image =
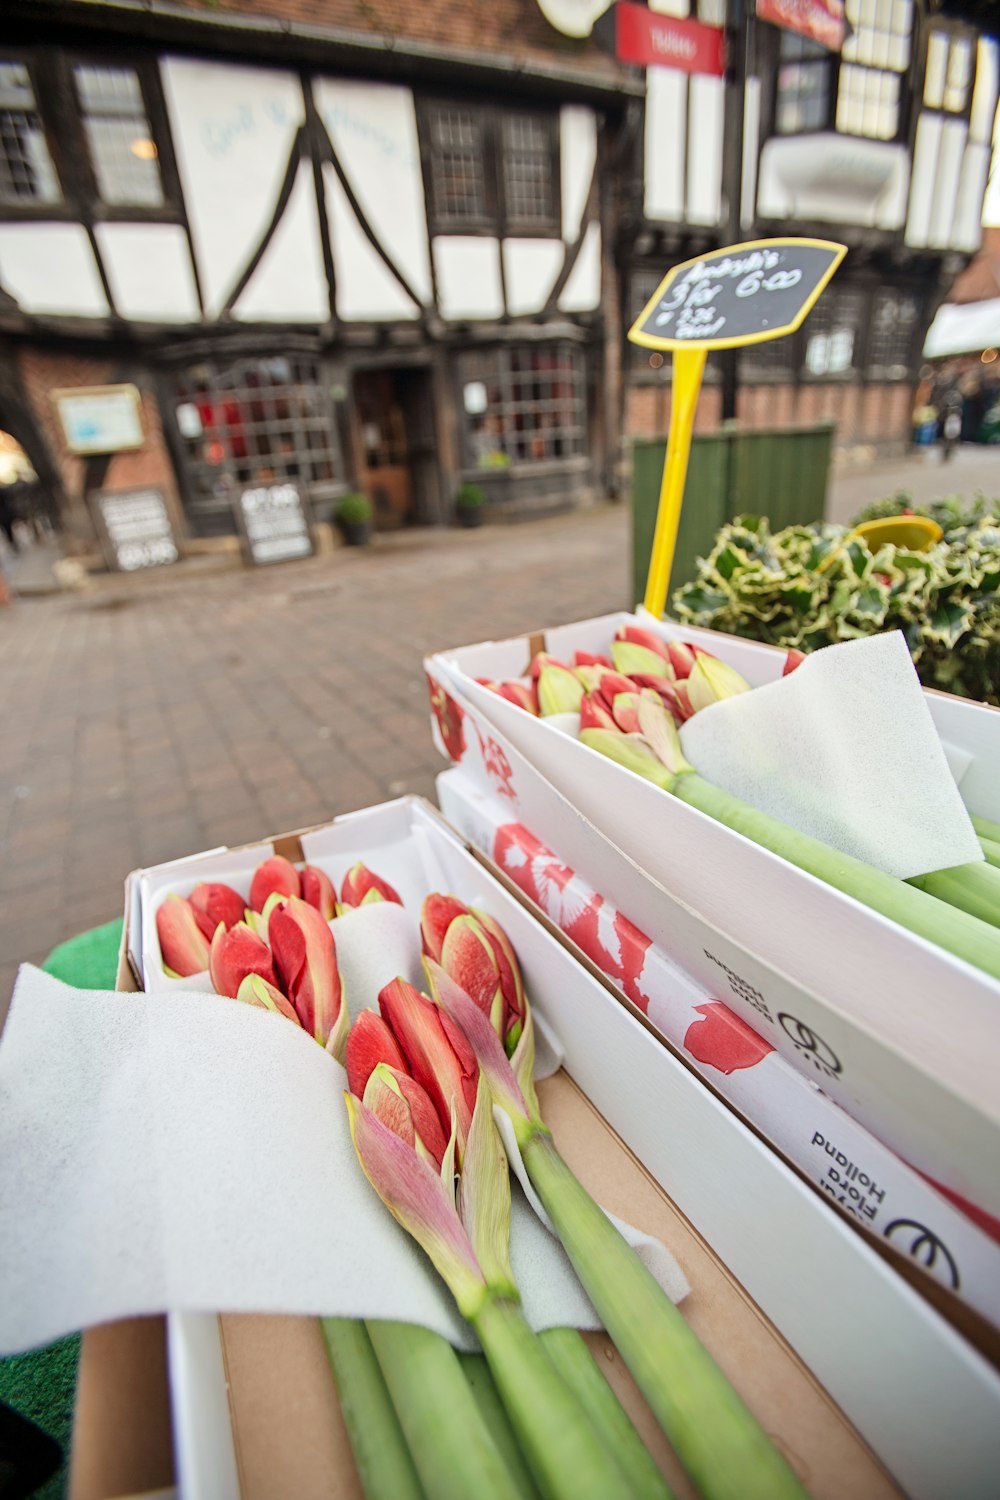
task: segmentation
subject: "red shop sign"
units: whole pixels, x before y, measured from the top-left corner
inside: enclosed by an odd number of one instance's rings
[[[724,72],[723,30],[697,22],[659,14],[629,0],[619,0],[615,10],[616,32],[616,56],[620,62],[642,66],[662,66],[687,72],[721,77]]]
[[[846,25],[844,0],[756,0],[756,14],[761,19],[783,28],[794,31],[818,43],[833,52],[840,52],[845,38]]]

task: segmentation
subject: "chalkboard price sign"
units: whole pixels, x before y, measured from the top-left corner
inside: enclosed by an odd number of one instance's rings
[[[793,332],[801,324],[843,259],[847,248],[834,242],[793,238],[756,241],[727,247],[672,267],[629,332],[630,341],[648,348],[678,350],[687,348],[724,349],[765,341]]]
[[[98,493],[96,500],[102,538],[108,563],[118,570],[131,572],[144,568],[171,564],[179,558],[179,552],[165,498],[159,489],[138,489],[130,491]]]
[[[283,483],[243,490],[237,500],[237,518],[250,559],[254,565],[264,565],[312,555],[313,546],[309,525],[299,492],[293,484]]]

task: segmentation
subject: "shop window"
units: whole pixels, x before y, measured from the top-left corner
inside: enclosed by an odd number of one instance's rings
[[[780,58],[777,79],[777,94],[775,110],[775,127],[778,134],[796,134],[826,129],[829,124],[833,56],[818,44],[792,32],[782,31],[780,39]]]
[[[461,406],[465,416],[466,466],[488,469],[528,463],[564,460],[587,454],[585,362],[582,352],[571,344],[515,345],[463,354],[459,360]]]
[[[150,207],[161,206],[164,200],[157,152],[138,74],[133,68],[77,64],[73,70],[82,122],[100,201],[105,204]]]
[[[233,489],[291,481],[299,487],[300,493],[316,502],[330,501],[343,481],[343,468],[329,392],[316,360],[281,356],[216,366],[200,365],[179,376],[174,387],[174,414],[194,513],[229,512]]]
[[[862,299],[858,292],[838,290],[827,294],[818,303],[805,324],[805,374],[821,378],[847,374],[853,369],[861,319]]]
[[[58,202],[61,196],[58,178],[49,152],[44,129],[37,107],[32,81],[27,66],[20,61],[0,60],[0,200],[9,204],[43,204]]]
[[[473,105],[427,102],[421,108],[421,128],[425,143],[424,164],[432,230],[437,233],[497,233],[514,232],[550,235],[560,233],[560,197],[558,127],[556,114],[515,110],[495,110]]]
[[[873,302],[868,360],[870,373],[884,380],[910,378],[918,313],[918,303],[915,297],[898,293],[890,289],[881,289],[876,294]]]

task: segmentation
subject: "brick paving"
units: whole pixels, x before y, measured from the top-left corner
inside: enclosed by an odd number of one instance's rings
[[[628,513],[622,506],[515,527],[413,532],[379,538],[367,553],[341,549],[331,559],[211,576],[172,572],[102,579],[86,594],[19,600],[0,614],[0,1014],[20,960],[40,961],[55,943],[121,913],[123,876],[131,869],[223,844],[236,844],[408,792],[434,797],[434,775],[444,767],[431,742],[421,657],[431,650],[580,618],[628,605]]]

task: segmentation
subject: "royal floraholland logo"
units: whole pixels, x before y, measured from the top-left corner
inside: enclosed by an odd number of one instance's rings
[[[909,1218],[899,1218],[889,1222],[884,1231],[884,1237],[889,1240],[898,1240],[897,1247],[928,1270],[934,1270],[940,1260],[952,1289],[958,1291],[960,1287],[960,1276],[954,1257],[940,1238],[920,1222]]]
[[[785,1012],[779,1012],[777,1018],[782,1028],[800,1053],[808,1059],[821,1072],[832,1078],[842,1073],[841,1061],[833,1050],[808,1024]]]

